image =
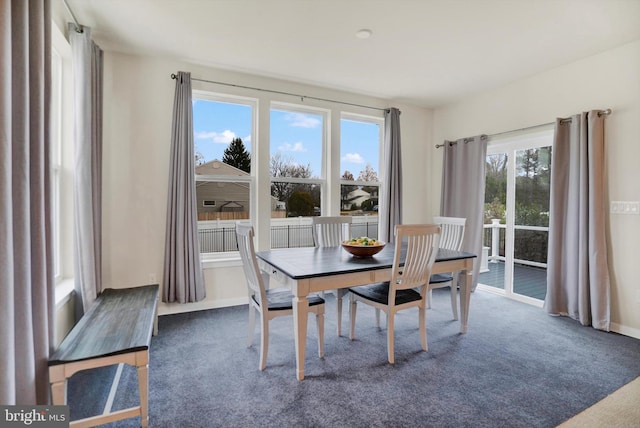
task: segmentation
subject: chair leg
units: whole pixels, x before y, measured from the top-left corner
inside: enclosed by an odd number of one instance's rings
[[[325,310],[324,309],[324,305],[320,305],[316,314],[317,333],[318,337],[318,346],[319,358],[324,358],[324,314]]]
[[[380,328],[380,312],[381,312],[379,308],[375,308],[376,322],[376,326],[379,330]]]
[[[431,309],[432,301],[432,289],[428,289],[427,302],[427,308]]]
[[[266,313],[261,313],[262,328],[261,335],[260,363],[259,368],[261,371],[265,369],[266,365],[266,360],[268,352],[269,332],[269,321]]]
[[[253,306],[251,302],[249,304],[249,319],[248,334],[247,349],[251,346],[255,332],[255,313],[256,309]]]
[[[337,289],[336,297],[337,301],[337,335],[341,337],[341,332],[342,312],[342,308],[343,298],[347,291],[346,289]]]
[[[457,280],[458,276],[454,274],[454,279],[451,284],[450,288],[451,292],[451,301],[452,309],[454,320],[458,320],[457,299],[457,284],[458,284]]]
[[[390,364],[394,364],[394,313],[390,311],[387,314],[387,342],[388,356],[388,360]]]
[[[421,341],[422,349],[427,352],[428,349],[427,341],[426,322],[426,311],[425,307],[421,306],[419,308],[419,330]]]
[[[357,306],[357,303],[353,294],[350,294],[350,303],[349,308],[350,308],[349,312],[350,318],[350,331],[349,336],[350,340],[354,340],[355,334],[355,322]]]

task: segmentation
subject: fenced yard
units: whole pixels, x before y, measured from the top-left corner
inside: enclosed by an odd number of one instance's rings
[[[271,219],[271,248],[286,248],[309,247],[313,246],[311,217],[300,217],[296,218]],[[229,220],[222,220],[218,221],[201,221],[198,225],[198,236],[201,253],[237,251],[237,243],[235,233],[235,221]],[[352,237],[366,236],[372,238],[378,239],[378,216],[359,216],[353,218],[351,233]]]

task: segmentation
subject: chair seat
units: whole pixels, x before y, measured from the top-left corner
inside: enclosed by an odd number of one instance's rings
[[[270,311],[287,310],[292,310],[292,302],[293,296],[288,288],[277,288],[275,289],[270,289],[266,290],[266,294],[268,302],[268,308]],[[308,296],[309,306],[314,306],[326,303],[324,299],[318,296],[311,295]],[[254,294],[253,299],[257,304],[257,301]]]
[[[449,274],[433,274],[435,275],[431,275],[429,283],[432,284],[436,284],[449,282],[453,281],[453,276]]]
[[[359,296],[371,301],[382,304],[388,304],[389,282],[381,282],[367,285],[349,288],[349,291]],[[407,289],[405,290],[397,290],[396,292],[395,305],[402,305],[410,302],[422,300],[419,293],[413,289]]]

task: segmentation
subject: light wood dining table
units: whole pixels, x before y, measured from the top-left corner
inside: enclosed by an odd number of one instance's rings
[[[394,245],[387,245],[380,253],[368,258],[355,258],[341,247],[329,247],[319,248],[311,247],[278,249],[256,252],[260,269],[266,273],[274,280],[290,288],[293,295],[294,334],[295,338],[297,380],[303,380],[306,348],[308,295],[312,293],[385,281],[389,281],[394,254]],[[473,265],[476,254],[443,249],[439,249],[432,271],[433,274],[460,271],[460,333],[467,333],[467,327],[472,279]]]

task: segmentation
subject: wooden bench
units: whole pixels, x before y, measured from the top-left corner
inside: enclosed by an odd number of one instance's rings
[[[123,363],[137,367],[140,402],[139,406],[70,422],[70,427],[88,427],[128,418],[140,416],[142,427],[148,427],[148,372],[149,350],[152,333],[157,335],[157,308],[159,284],[123,289],[107,289],[102,292],[91,307],[67,335],[48,362],[53,405],[66,405],[67,379],[77,372],[82,370]]]

